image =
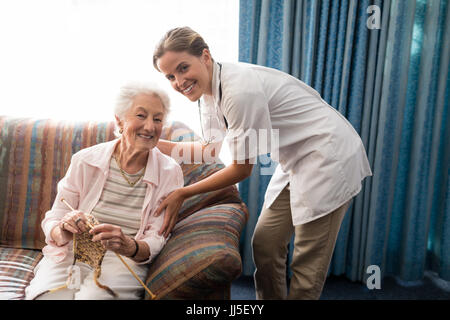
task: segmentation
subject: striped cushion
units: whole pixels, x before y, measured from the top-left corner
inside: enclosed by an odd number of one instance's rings
[[[230,298],[225,296],[217,297],[217,293],[228,289],[230,284],[241,272],[241,259],[238,251],[240,235],[247,218],[247,211],[244,204],[225,204],[214,206],[198,211],[177,223],[170,239],[150,268],[147,284],[152,292],[156,294],[160,299],[189,299]]]
[[[25,288],[34,276],[33,271],[35,267],[42,257],[40,250],[31,250],[7,248],[0,248],[0,300],[13,299],[23,299],[25,296]]]

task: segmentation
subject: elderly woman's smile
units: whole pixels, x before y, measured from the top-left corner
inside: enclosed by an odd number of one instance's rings
[[[148,141],[149,140],[154,139],[155,137],[154,133],[137,133],[137,137]]]
[[[139,137],[146,139],[151,139],[155,136],[152,135],[138,134],[138,138]]]

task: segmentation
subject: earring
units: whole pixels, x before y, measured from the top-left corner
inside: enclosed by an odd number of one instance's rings
[[[123,129],[121,128],[119,131],[120,135],[121,134],[123,133]]]

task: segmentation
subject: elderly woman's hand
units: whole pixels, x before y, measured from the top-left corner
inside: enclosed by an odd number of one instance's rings
[[[136,245],[134,240],[128,236],[123,233],[121,227],[109,224],[100,224],[95,226],[89,232],[94,235],[91,241],[101,241],[101,242],[107,250],[110,250],[124,256],[132,256],[136,249]]]
[[[61,230],[69,233],[79,233],[84,232],[88,230],[88,221],[84,213],[80,211],[76,210],[75,210],[66,214],[63,219],[59,222],[59,226]]]
[[[165,215],[163,224],[159,232],[159,235],[163,234],[167,238],[175,225],[176,224],[179,211],[184,201],[187,197],[184,192],[182,187],[174,191],[167,196],[162,202],[158,208],[155,212],[155,216],[159,216],[165,209]]]
[[[59,222],[57,227],[53,228],[52,233],[52,237],[59,246],[61,246],[69,242],[72,238],[74,233],[80,233],[88,230],[87,223],[87,219],[83,212],[76,210],[67,213]]]

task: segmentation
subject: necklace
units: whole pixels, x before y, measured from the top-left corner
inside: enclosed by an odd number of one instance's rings
[[[144,176],[145,170],[145,168],[143,171],[134,182],[130,181],[126,175],[126,173],[121,167],[120,163],[117,158],[115,154],[114,157],[113,155],[114,159],[119,168],[119,170],[121,174],[128,184],[132,187],[134,187],[137,182]]]

